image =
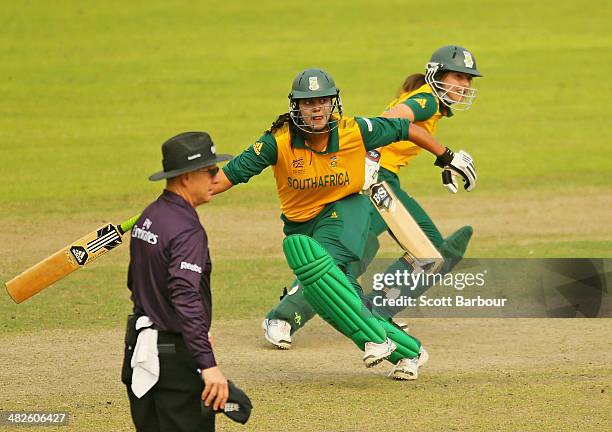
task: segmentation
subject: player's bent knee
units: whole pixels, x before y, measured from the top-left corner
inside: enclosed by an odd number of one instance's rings
[[[288,263],[302,284],[304,296],[318,314],[340,332],[350,338],[363,350],[366,342],[381,343],[386,340],[385,331],[379,322],[364,305],[345,275],[321,245],[311,238],[303,235],[294,235],[286,237],[283,247]]]

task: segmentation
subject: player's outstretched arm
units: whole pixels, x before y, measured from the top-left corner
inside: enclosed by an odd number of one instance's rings
[[[224,192],[231,188],[233,185],[226,175],[222,168],[220,169],[216,177],[215,182],[213,185],[213,194],[216,195],[220,193]]]
[[[415,114],[411,108],[404,104],[398,104],[389,110],[384,112],[381,117],[392,118],[405,118],[413,122],[415,118]]]
[[[446,152],[446,147],[442,145],[425,129],[413,123],[410,123],[408,133],[408,139],[415,144],[420,147],[430,152],[436,156],[441,156]]]
[[[435,165],[443,168],[442,179],[443,185],[452,193],[457,193],[458,187],[455,177],[458,176],[464,181],[464,187],[467,191],[471,191],[475,187],[476,181],[476,171],[473,160],[469,154],[462,150],[455,154],[449,149],[439,144],[427,130],[418,126],[413,123],[416,117],[414,110],[409,106],[405,104],[399,104],[382,114],[382,117],[391,118],[403,118],[407,119],[411,122],[409,128],[409,137],[410,141],[434,154],[437,157]],[[421,113],[418,115],[426,115],[426,113]]]
[[[225,165],[219,172],[216,177],[213,187],[213,192],[215,195],[223,192],[238,184],[246,183],[254,176],[258,175],[267,167],[275,164],[277,159],[277,146],[274,137],[270,134],[264,134],[259,140],[236,156]]]

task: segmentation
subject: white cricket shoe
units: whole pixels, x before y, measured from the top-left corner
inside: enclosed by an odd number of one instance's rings
[[[264,319],[262,323],[265,339],[277,348],[286,350],[291,348],[292,339],[291,338],[291,325],[286,321],[278,319]]]
[[[389,375],[393,380],[416,380],[418,377],[418,368],[426,363],[430,357],[427,352],[422,346],[418,355],[411,359],[406,358],[399,360]]]
[[[388,337],[383,343],[366,342],[364,352],[363,361],[366,367],[369,368],[374,366],[378,364],[390,356],[394,352],[397,347]]]

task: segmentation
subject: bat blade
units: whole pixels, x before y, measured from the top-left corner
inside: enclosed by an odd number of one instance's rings
[[[371,201],[387,225],[390,233],[394,239],[406,253],[406,259],[420,268],[420,270],[432,273],[438,271],[443,263],[443,258],[439,252],[424,233],[393,191],[386,181],[375,184],[371,186],[369,197]]]
[[[139,217],[135,216],[122,224],[116,225],[108,223],[56,252],[5,283],[7,292],[16,303],[20,303],[28,299],[49,286],[108,252],[122,243],[122,237],[125,232],[129,231]]]

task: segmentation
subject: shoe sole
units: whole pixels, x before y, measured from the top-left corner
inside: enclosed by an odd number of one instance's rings
[[[398,381],[403,381],[416,380],[418,379],[418,375],[402,374],[400,375],[394,375],[393,374],[392,379]]]
[[[417,380],[418,378],[418,365],[415,373],[411,374],[407,372],[401,371],[393,371],[391,375],[392,380],[402,381],[413,380]]]
[[[388,352],[381,356],[370,356],[366,358],[363,359],[366,368],[370,368],[375,366],[379,364],[384,360],[389,358],[393,353],[396,349],[398,347],[394,344],[391,344],[391,348]]]
[[[379,364],[384,360],[391,356],[391,352],[390,354],[384,357],[380,358],[372,359],[372,357],[368,357],[367,359],[364,359],[364,363],[366,368],[370,368],[375,366]]]
[[[279,349],[284,350],[289,350],[291,347],[291,342],[283,341],[277,341],[279,342],[274,341],[265,334],[264,335],[265,339],[271,344]]]
[[[418,380],[418,368],[426,364],[429,359],[429,355],[427,351],[423,350],[419,359],[417,363],[417,371],[414,375],[406,373],[400,372],[395,372],[390,376],[394,380]]]

